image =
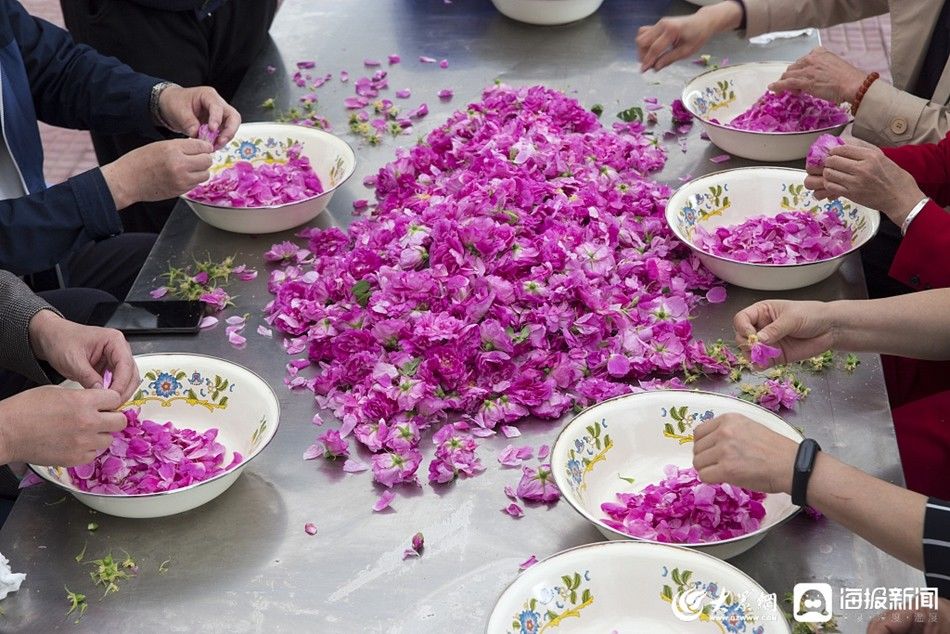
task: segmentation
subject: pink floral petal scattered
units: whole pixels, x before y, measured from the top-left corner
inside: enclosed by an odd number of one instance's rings
[[[246,346],[246,338],[237,332],[233,331],[227,334],[228,340],[233,347],[240,349]]]
[[[207,329],[215,326],[218,324],[219,320],[216,316],[206,316],[201,319],[199,326],[200,329]]]
[[[504,492],[507,497],[512,500],[517,500],[517,495],[513,486],[508,485],[504,486]]]
[[[246,317],[237,315],[233,315],[235,316],[230,316],[225,319],[226,323],[230,325],[244,325],[246,322]]]
[[[512,438],[521,436],[521,433],[519,429],[513,426],[509,425],[502,425],[501,430],[502,434],[507,438]]]
[[[380,512],[390,507],[390,505],[396,496],[395,492],[387,488],[379,497],[372,507],[374,512]]]
[[[306,523],[304,527],[305,533],[312,536],[317,533],[317,526],[313,523]]]
[[[149,292],[149,295],[154,299],[159,299],[167,295],[169,289],[166,287],[159,287]]]
[[[18,489],[22,489],[26,488],[42,483],[43,479],[39,477],[36,473],[29,469],[24,476],[19,482]]]
[[[451,100],[454,95],[454,91],[450,89],[443,89],[438,92],[438,96],[440,100],[445,101]]]
[[[706,300],[713,304],[716,304],[725,302],[727,298],[727,292],[724,286],[716,286],[709,289],[706,294]]]
[[[720,154],[709,159],[712,163],[720,164],[731,160],[731,155],[727,154]]]
[[[339,74],[340,81],[343,83],[347,83],[349,79],[349,74],[346,70],[342,70]]]
[[[391,66],[392,65],[400,63],[401,59],[400,55],[396,54],[390,54],[388,57],[388,62]]]
[[[364,472],[370,469],[370,465],[355,457],[350,457],[345,462],[343,466],[343,471],[349,473],[357,473]]]
[[[550,453],[550,446],[546,444],[542,444],[539,448],[537,454],[538,460],[543,460],[547,459]]]
[[[370,68],[377,67],[381,66],[381,62],[379,60],[373,59],[364,59],[364,66]]]
[[[315,62],[310,60],[303,60],[296,63],[297,68],[302,70],[307,69],[313,69],[315,66]]]
[[[439,65],[441,69],[446,69],[449,67],[449,63],[447,59],[443,59],[439,61]]]
[[[520,518],[524,516],[524,511],[522,507],[515,503],[511,503],[506,507],[502,510],[509,515],[514,518]]]
[[[436,63],[437,60],[434,58],[426,56],[420,56],[418,60],[422,63]]]
[[[273,330],[266,327],[260,324],[257,328],[257,333],[264,337],[273,338]]]
[[[267,65],[265,68],[265,72],[268,74],[274,74],[277,70],[275,66],[271,65]]]
[[[395,96],[400,99],[407,99],[411,97],[411,88],[398,89],[400,90],[395,91]]]
[[[519,565],[519,570],[525,570],[539,562],[535,555],[531,555],[530,557]]]

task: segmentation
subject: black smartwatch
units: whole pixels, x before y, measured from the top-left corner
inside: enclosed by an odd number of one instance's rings
[[[806,437],[799,445],[794,465],[794,470],[791,495],[793,504],[802,507],[806,505],[808,484],[812,474],[817,455],[821,448],[815,440]]]

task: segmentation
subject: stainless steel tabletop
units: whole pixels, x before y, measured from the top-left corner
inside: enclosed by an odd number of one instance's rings
[[[270,300],[263,274],[255,282],[234,282],[230,290],[237,295],[235,313],[251,312],[247,349],[237,351],[227,343],[222,325],[193,337],[166,337],[133,341],[136,352],[187,351],[223,356],[268,377],[279,393],[283,417],[275,440],[224,496],[183,515],[153,520],[126,520],[97,514],[45,483],[24,491],[0,534],[0,551],[28,578],[20,591],[2,602],[1,631],[216,632],[481,632],[500,591],[518,574],[518,563],[535,553],[539,559],[570,547],[603,539],[563,501],[552,508],[532,508],[517,522],[500,511],[507,503],[502,486],[517,483],[518,470],[499,470],[495,457],[508,441],[502,437],[482,441],[479,453],[488,470],[480,476],[444,487],[401,488],[391,513],[373,514],[370,507],[379,495],[368,474],[343,475],[338,464],[301,460],[302,452],[315,438],[313,398],[282,387],[286,357],[278,341],[254,335],[262,306]],[[340,102],[363,71],[362,59],[400,53],[404,61],[389,69],[391,88],[412,87],[411,106],[425,99],[432,112],[415,127],[423,135],[497,79],[517,85],[541,83],[569,92],[585,104],[604,103],[604,119],[652,94],[667,104],[699,67],[683,62],[659,74],[639,74],[633,41],[636,28],[666,14],[693,10],[683,2],[607,0],[597,14],[581,23],[542,29],[514,23],[495,12],[488,0],[287,0],[272,30],[274,41],[247,77],[236,103],[248,121],[270,118],[258,105],[270,96],[285,106],[299,94],[287,77],[298,59],[316,59],[318,72],[349,70],[353,79],[344,86],[335,80],[318,90],[322,111],[345,136],[346,115]],[[924,577],[827,520],[816,522],[798,516],[732,562],[779,596],[800,581],[826,581],[837,587],[920,586]],[[854,376],[836,372],[808,378],[812,394],[789,419],[842,459],[892,482],[903,481],[878,357],[864,354]],[[269,245],[293,234],[253,237],[225,233],[203,224],[179,204],[132,294],[143,298],[169,264],[187,264],[192,257],[236,255],[236,261],[266,270],[260,256]],[[813,35],[755,47],[732,35],[715,39],[703,51],[734,62],[795,59],[817,43]],[[88,558],[126,550],[137,559],[141,572],[104,601],[75,557],[85,545]],[[359,169],[316,224],[348,226],[352,200],[369,196],[360,181],[393,156],[392,140],[377,148],[358,147]],[[689,135],[688,154],[669,144],[670,159],[660,178],[674,184],[685,173],[699,174],[719,169],[707,159],[721,152],[700,139],[698,128]],[[703,307],[694,325],[702,338],[731,337],[731,316],[736,310],[767,294],[731,289],[728,303]],[[839,274],[819,285],[782,296],[817,299],[865,296],[859,261],[852,257]],[[89,611],[79,625],[66,616],[65,585],[90,597]],[[559,423],[524,426],[522,444],[552,442]],[[427,545],[422,559],[402,561],[402,552],[416,531],[423,531]],[[844,632],[864,632],[867,614],[850,611],[841,626]],[[417,63],[420,55],[449,59],[449,70]],[[455,100],[443,105],[435,95],[442,88],[455,88]],[[318,525],[316,537],[303,532],[307,521]],[[100,524],[96,533],[85,530],[90,520]],[[273,76],[263,71],[268,63],[279,67]],[[169,560],[167,573],[157,572],[162,561]],[[737,158],[722,167],[747,165]],[[416,133],[399,143],[414,143]]]

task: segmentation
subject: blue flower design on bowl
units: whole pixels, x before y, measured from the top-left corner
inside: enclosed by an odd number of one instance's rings
[[[200,385],[203,383],[203,379],[199,372],[195,371],[189,380],[190,385]]]
[[[746,618],[744,609],[739,602],[723,606],[723,613],[722,622],[728,633],[735,634],[746,631]]]
[[[834,213],[843,220],[845,219],[845,210],[844,205],[840,199],[835,199],[825,204],[825,211]]]
[[[181,388],[181,384],[174,375],[166,372],[161,372],[149,385],[155,392],[158,397],[166,397],[173,396]]]
[[[537,612],[526,610],[519,615],[519,619],[521,626],[521,634],[538,634],[540,616]]]
[[[238,148],[238,152],[240,157],[245,160],[249,160],[255,157],[258,152],[258,146],[249,141],[243,141]]]
[[[582,479],[582,471],[581,464],[577,459],[572,459],[567,462],[567,467],[572,481],[577,485],[579,485]]]

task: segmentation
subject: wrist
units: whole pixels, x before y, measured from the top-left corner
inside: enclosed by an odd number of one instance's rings
[[[35,358],[39,360],[47,361],[49,356],[50,343],[55,337],[55,332],[58,324],[64,321],[64,319],[51,310],[43,309],[36,313],[31,319],[28,326],[29,342]]]
[[[887,210],[882,210],[888,217],[891,221],[899,227],[903,227],[905,221],[913,209],[923,200],[927,198],[920,189],[915,187],[905,193],[902,193],[896,201]]]
[[[173,98],[176,92],[182,90],[182,86],[169,82],[161,82],[153,87],[150,99],[150,110],[155,124],[162,126],[174,132],[178,132],[170,121],[166,113],[170,110],[167,107],[169,100]]]
[[[0,401],[0,465],[6,465],[17,461],[7,435],[9,428],[9,422],[6,415],[4,404]]]
[[[117,210],[121,210],[133,204],[138,201],[130,185],[132,181],[124,176],[124,170],[121,163],[125,157],[120,157],[117,161],[108,164],[100,168],[101,172],[109,190],[112,195],[115,206]]]

